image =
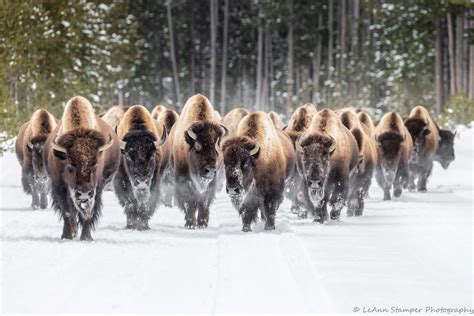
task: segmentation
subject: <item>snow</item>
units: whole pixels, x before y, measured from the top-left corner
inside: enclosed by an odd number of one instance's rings
[[[333,312],[352,313],[354,307],[380,308],[473,307],[473,160],[473,130],[463,129],[456,141],[456,161],[445,171],[437,163],[426,193],[403,193],[401,198],[391,201],[382,201],[382,192],[376,185],[372,186],[364,215],[359,218],[342,217],[340,221],[322,225],[298,219],[289,211],[289,202],[285,201],[278,213],[275,232],[265,232],[262,223],[256,223],[252,233],[242,233],[240,220],[225,193],[221,192],[212,207],[209,229],[185,231],[183,216],[177,209],[160,208],[150,222],[151,230],[142,232],[125,230],[125,217],[112,192],[105,192],[103,216],[93,236],[94,242],[64,241],[59,238],[63,227],[53,210],[33,211],[28,208],[31,200],[20,189],[20,168],[14,155],[10,153],[0,159],[1,199],[0,203],[1,241],[1,289],[0,313],[59,313],[116,312],[277,313]]]

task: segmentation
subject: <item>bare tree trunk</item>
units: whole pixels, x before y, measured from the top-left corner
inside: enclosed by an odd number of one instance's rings
[[[288,66],[287,81],[287,111],[290,112],[293,108],[293,94],[294,94],[293,90],[294,84],[294,41],[293,37],[294,30],[293,21],[290,17],[290,20],[288,24],[288,29],[287,42],[288,46],[287,61]],[[290,16],[293,17],[293,0],[287,0],[287,4],[290,12]]]
[[[216,73],[216,49],[217,27],[217,0],[210,0],[210,21],[211,41],[210,73],[210,101],[214,106],[215,100],[215,85],[216,77],[215,79]]]
[[[195,29],[194,10],[194,2],[191,2],[191,31],[190,29],[191,35],[191,47],[190,51],[191,57],[190,55],[191,60],[190,73],[190,90],[192,96],[196,93],[195,81],[196,71],[196,61],[195,34],[194,27]]]
[[[440,115],[442,111],[442,47],[441,22],[439,17],[436,22],[436,32],[435,55],[435,100],[436,98],[435,111],[436,115]]]
[[[261,108],[262,84],[262,77],[263,55],[263,29],[262,20],[261,22],[259,18],[258,33],[258,43],[257,62],[256,81],[255,100],[254,109],[257,110]]]
[[[271,28],[269,30],[268,55],[269,53],[269,76],[270,96],[270,108],[271,110],[275,110],[275,94],[273,82],[274,75],[273,58],[273,47],[272,43],[273,39]]]
[[[319,96],[320,74],[321,59],[322,49],[322,38],[321,34],[322,26],[322,13],[323,12],[319,11],[318,16],[318,31],[316,35],[317,37],[317,41],[316,46],[313,53],[313,81],[312,79],[313,89],[312,102],[315,106],[318,102]]]
[[[449,57],[450,79],[450,94],[452,95],[456,94],[457,90],[456,73],[455,63],[454,46],[454,40],[453,27],[452,14],[448,12],[447,16],[448,32],[448,45]]]
[[[339,22],[340,24],[340,29],[339,42],[340,48],[339,69],[339,77],[344,79],[343,74],[345,73],[345,69],[346,47],[346,25],[347,21],[346,8],[346,0],[341,0],[340,9],[341,14],[340,15],[341,18]]]
[[[173,27],[171,11],[171,1],[167,1],[167,14],[169,34],[170,40],[170,44],[171,56],[173,76],[174,94],[174,105],[178,110],[182,105],[180,94],[180,90],[178,78],[177,62],[176,59],[175,47],[173,31]]]
[[[463,12],[461,12],[456,15],[456,50],[455,48],[456,56],[456,92],[460,92],[464,90],[462,79],[463,69],[462,65],[463,63],[463,28],[464,30],[463,23]]]
[[[270,26],[268,20],[265,25],[265,45],[264,66],[263,82],[262,93],[261,101],[262,103],[262,108],[266,111],[270,110],[269,109],[268,98],[268,94],[269,88],[268,90],[269,74],[269,50],[271,38],[270,37]]]
[[[118,104],[119,106],[123,106],[124,105],[123,98],[123,91],[121,88],[118,92]]]
[[[328,29],[329,35],[328,33],[329,38],[328,43],[328,64],[327,66],[328,70],[327,77],[330,82],[332,80],[333,66],[333,39],[334,35],[333,24],[333,17],[334,5],[333,0],[328,0],[329,1],[328,14]],[[329,91],[327,101],[327,103],[329,103],[331,98],[331,91]]]
[[[474,42],[469,43],[469,74],[468,81],[469,91],[468,96],[470,100],[474,100]],[[469,16],[471,17],[469,21],[470,27],[470,29],[474,29],[474,19],[471,18],[474,16],[474,10],[470,8],[470,12]]]
[[[469,88],[469,75],[468,71],[469,67],[469,49],[470,51],[469,42],[469,37],[467,33],[465,37],[464,34],[469,32],[469,24],[468,15],[469,11],[466,10],[463,14],[463,32],[462,36],[463,46],[463,51],[462,56],[463,54],[462,63],[462,83],[463,91],[467,94],[468,94]]]
[[[221,100],[220,109],[221,115],[224,115],[226,111],[226,88],[227,66],[227,60],[228,26],[228,12],[229,0],[225,0],[224,11],[224,22],[223,39],[222,62],[221,85]]]

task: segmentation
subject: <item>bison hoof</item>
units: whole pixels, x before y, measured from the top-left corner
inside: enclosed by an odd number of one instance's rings
[[[265,224],[265,225],[264,229],[267,230],[275,230],[275,225],[273,224]]]
[[[83,241],[93,241],[93,238],[89,235],[85,235],[87,236],[81,236],[80,240]]]
[[[362,210],[358,210],[355,212],[355,216],[362,216],[363,215],[363,211]]]
[[[249,224],[245,224],[242,228],[242,232],[251,232],[251,228]]]
[[[63,234],[61,237],[61,239],[67,239],[71,240],[75,237],[71,234]]]
[[[312,221],[315,223],[318,223],[323,224],[324,223],[324,219],[320,217],[316,218]]]
[[[415,190],[415,186],[413,185],[409,185],[408,188],[409,192],[414,192]]]
[[[308,215],[306,211],[302,211],[304,212],[300,212],[298,215],[299,218],[302,219],[307,219]]]
[[[339,220],[340,216],[339,214],[335,214],[331,212],[330,216],[331,220]]]
[[[33,210],[37,210],[41,207],[38,205],[32,204],[34,205],[31,206]]]
[[[346,214],[347,214],[348,217],[351,217],[355,215],[355,214],[354,210],[350,210],[348,209]]]
[[[401,188],[397,188],[393,191],[395,192],[393,193],[395,197],[400,197],[402,193],[402,189]]]
[[[198,222],[197,228],[202,229],[204,229],[208,227],[208,223],[206,222],[200,222],[199,224]]]
[[[195,229],[196,225],[193,223],[187,223],[189,222],[185,223],[184,227],[187,229]]]
[[[420,188],[419,187],[418,192],[427,192],[427,188],[425,187],[421,187],[423,188]]]

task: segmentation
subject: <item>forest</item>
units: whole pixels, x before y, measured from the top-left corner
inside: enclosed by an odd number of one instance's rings
[[[2,66],[0,70],[0,143],[16,135],[19,126],[37,107],[45,107],[59,117],[66,100],[75,95],[83,95],[91,100],[98,114],[114,104],[142,104],[150,108],[159,103],[179,110],[190,95],[198,92],[207,95],[216,109],[224,114],[236,106],[279,112],[285,117],[298,106],[310,101],[320,107],[353,106],[367,110],[376,117],[389,109],[405,113],[416,104],[424,105],[445,125],[468,124],[474,119],[474,6],[470,0],[233,0],[187,0],[151,1],[103,0],[25,1],[8,0],[0,2],[0,41]]]

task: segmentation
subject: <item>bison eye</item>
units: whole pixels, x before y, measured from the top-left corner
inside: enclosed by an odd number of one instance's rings
[[[73,173],[74,172],[76,168],[75,167],[71,165],[67,165],[67,167],[66,167],[68,172],[71,173]]]
[[[203,149],[201,144],[199,142],[195,142],[194,147],[195,151],[199,152],[203,150],[201,149]]]

